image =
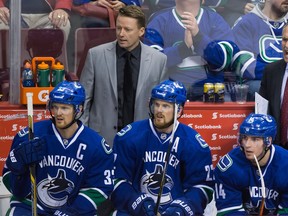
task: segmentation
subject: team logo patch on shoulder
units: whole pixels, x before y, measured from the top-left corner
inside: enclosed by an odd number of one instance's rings
[[[128,125],[122,129],[117,133],[118,136],[122,136],[126,134],[126,133],[132,129],[132,127],[130,124]]]
[[[204,148],[208,147],[208,144],[206,142],[198,132],[198,135],[197,133],[195,137],[197,141],[198,141],[202,148]]]
[[[22,137],[29,133],[28,127],[27,127],[23,129],[18,132],[18,136],[21,137]]]
[[[227,154],[221,158],[218,163],[217,166],[218,167],[220,171],[225,172],[227,169],[228,171],[228,168],[232,166],[233,162],[232,158]]]
[[[104,138],[101,140],[101,142],[102,146],[105,152],[108,154],[112,153],[112,148],[110,148],[110,147]]]

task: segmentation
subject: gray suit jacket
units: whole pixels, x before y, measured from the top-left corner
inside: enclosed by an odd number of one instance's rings
[[[275,119],[277,123],[277,134],[274,143],[280,145],[280,124],[281,102],[281,94],[282,82],[284,75],[286,67],[286,63],[282,58],[281,60],[271,63],[266,66],[264,70],[260,88],[259,93],[260,95],[269,101],[268,110],[268,114],[272,115]]]
[[[117,76],[116,63],[116,41],[115,41],[91,48],[88,52],[86,60],[80,79],[81,84],[84,86],[86,93],[86,100],[85,102],[84,113],[81,119],[84,124],[95,130],[104,137],[110,146],[112,146],[114,138],[117,132],[118,110]],[[148,46],[141,43],[141,55],[140,68],[136,93],[134,121],[145,119],[149,117],[149,108],[148,104],[152,88],[163,80],[168,78],[166,67],[167,56],[162,53]]]

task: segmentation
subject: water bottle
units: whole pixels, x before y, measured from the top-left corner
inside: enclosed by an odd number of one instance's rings
[[[50,87],[50,72],[49,65],[44,62],[40,63],[42,64],[38,64],[37,69],[38,83],[38,87]]]
[[[23,87],[35,87],[35,84],[33,78],[33,73],[31,69],[31,64],[28,62],[26,62],[24,66],[24,70],[22,72],[22,83]]]
[[[63,65],[59,62],[58,61],[56,65],[55,63],[52,67],[52,86],[55,87],[56,85],[64,80],[64,65]]]

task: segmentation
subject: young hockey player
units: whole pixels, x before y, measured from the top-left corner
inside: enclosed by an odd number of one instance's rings
[[[11,207],[8,211],[9,215],[31,216],[31,185],[28,166],[36,163],[37,204],[38,215],[86,215],[95,215],[101,203],[107,199],[113,189],[112,177],[113,163],[113,156],[112,151],[106,143],[104,139],[95,132],[82,124],[79,119],[83,112],[83,106],[85,99],[85,92],[83,86],[76,82],[63,81],[59,84],[50,92],[49,98],[48,108],[51,114],[51,120],[44,120],[34,124],[34,133],[35,139],[28,141],[28,128],[19,131],[15,137],[3,171],[3,180],[5,185],[13,195],[11,199]]]
[[[201,135],[191,128],[181,123],[176,120],[181,117],[186,99],[186,91],[184,85],[178,81],[166,80],[161,83],[152,89],[150,104],[150,119],[135,122],[128,125],[119,132],[117,134],[114,141],[113,152],[115,152],[115,176],[116,182],[111,198],[115,206],[118,211],[116,215],[121,215],[154,216],[158,211],[162,216],[189,215],[202,215],[205,208],[212,198],[214,183],[212,179],[212,161],[209,147]],[[163,172],[164,172],[163,182],[161,183]],[[159,208],[155,208],[158,204]]]
[[[285,173],[288,167],[288,151],[278,146],[271,144],[276,134],[276,123],[272,116],[260,114],[250,114],[243,122],[240,127],[239,144],[241,145],[230,152],[220,159],[215,170],[215,193],[218,215],[288,215],[288,180]],[[258,161],[264,181],[264,189],[261,183],[261,175],[256,160]]]

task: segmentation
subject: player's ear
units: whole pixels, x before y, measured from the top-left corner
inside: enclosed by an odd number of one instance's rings
[[[178,107],[177,114],[177,118],[180,118],[183,112],[183,106],[179,105]]]
[[[272,137],[268,137],[268,139],[266,145],[269,146],[271,145],[273,140],[272,141]]]

